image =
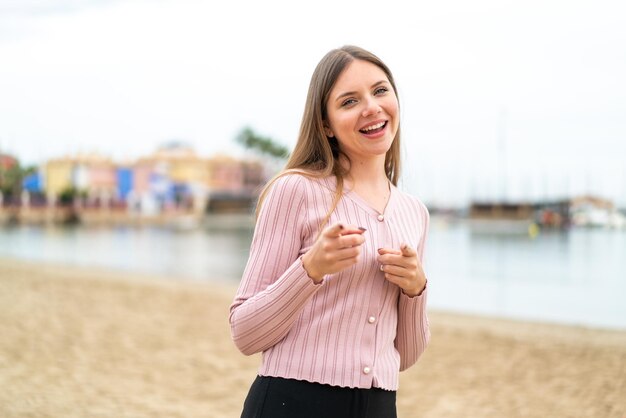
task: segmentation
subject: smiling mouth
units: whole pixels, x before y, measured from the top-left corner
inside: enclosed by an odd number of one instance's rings
[[[377,133],[381,131],[386,127],[387,123],[387,121],[383,122],[381,122],[377,124],[369,126],[360,130],[358,131],[364,134],[373,134]]]

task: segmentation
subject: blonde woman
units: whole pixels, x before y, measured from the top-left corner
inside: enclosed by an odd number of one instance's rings
[[[430,335],[426,311],[426,278],[421,266],[429,219],[428,211],[421,201],[396,189],[400,168],[400,148],[399,105],[393,76],[385,64],[373,54],[358,47],[347,46],[331,51],[322,58],[312,75],[298,141],[284,171],[267,184],[259,201],[256,226],[247,265],[230,311],[231,332],[236,346],[246,355],[262,352],[262,362],[244,405],[242,417],[270,417],[381,418],[396,417],[396,394],[399,372],[414,364],[426,348]]]

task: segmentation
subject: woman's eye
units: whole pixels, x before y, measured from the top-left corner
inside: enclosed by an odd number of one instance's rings
[[[380,94],[384,94],[384,93],[388,92],[388,88],[384,87],[380,87],[376,89],[374,93],[376,95]]]
[[[342,107],[350,105],[357,102],[356,101],[355,99],[348,99],[343,102],[342,103],[341,105]]]

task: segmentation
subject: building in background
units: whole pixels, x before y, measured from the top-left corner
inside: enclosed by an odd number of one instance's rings
[[[21,188],[31,196],[38,195],[48,206],[71,206],[75,208],[114,208],[123,209],[139,216],[173,213],[194,213],[199,215],[206,212],[249,211],[253,208],[261,187],[267,179],[266,165],[257,160],[242,160],[222,155],[207,158],[199,156],[193,148],[182,142],[170,142],[160,147],[152,154],[138,159],[133,162],[115,163],[110,158],[97,154],[79,154],[50,160],[41,165],[37,172],[30,174],[21,180]],[[5,156],[0,163],[7,167],[17,163]]]
[[[84,200],[84,204],[91,206],[109,205],[120,198],[117,194],[116,166],[110,158],[97,154],[80,154],[73,156],[69,156],[51,160],[44,164],[41,169],[40,182],[49,202],[56,202],[64,199],[71,199],[79,195]]]
[[[0,209],[5,204],[6,198],[5,194],[10,195],[14,194],[16,171],[19,171],[19,163],[17,159],[9,154],[0,154]],[[11,197],[15,196],[8,196]]]
[[[202,213],[206,205],[209,180],[209,169],[206,158],[199,157],[189,145],[179,142],[171,142],[159,148],[152,155],[139,159],[132,167],[131,179],[132,187],[128,195],[128,200],[131,206],[143,212],[150,212],[168,210],[186,210]]]
[[[42,171],[43,187],[48,203],[54,205],[62,194],[73,187],[74,175],[75,160],[70,157],[64,157],[50,160],[43,165],[41,169]]]
[[[4,154],[0,153],[0,171],[7,171],[19,165],[19,163],[17,159],[11,155],[8,154]]]
[[[95,154],[83,155],[76,158],[73,173],[73,184],[75,188],[86,196],[87,204],[91,206],[103,206],[108,207],[120,200],[117,194],[117,186],[116,165],[112,162],[110,158]]]
[[[208,160],[210,174],[209,189],[209,198],[207,205],[207,212],[247,212],[252,210],[257,199],[261,186],[266,182],[267,178],[264,165],[258,161],[252,160],[248,161],[236,159],[230,156],[218,155]]]

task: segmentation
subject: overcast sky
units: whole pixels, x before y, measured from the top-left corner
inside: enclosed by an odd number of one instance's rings
[[[14,153],[25,163],[37,163],[51,157],[80,152],[99,152],[120,161],[152,152],[159,144],[176,139],[191,143],[202,156],[218,152],[241,153],[233,138],[246,125],[291,147],[295,143],[309,80],[316,63],[328,50],[346,44],[357,44],[379,55],[395,73],[401,103],[405,167],[403,187],[432,204],[457,205],[479,198],[535,199],[590,192],[626,204],[626,4],[622,1],[513,1],[499,0],[451,1],[278,1],[110,0],[72,1],[0,0],[0,152]]]

